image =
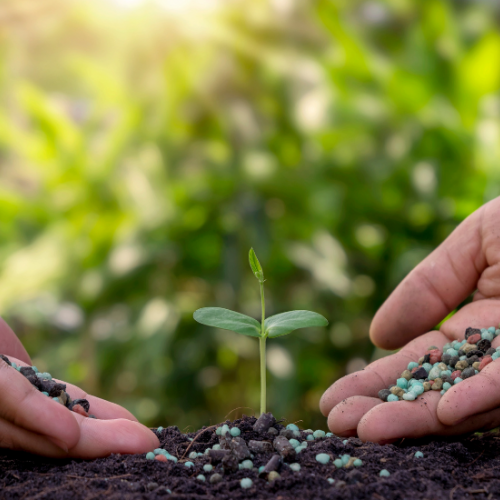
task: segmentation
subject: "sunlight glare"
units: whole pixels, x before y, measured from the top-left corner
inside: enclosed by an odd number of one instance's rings
[[[125,9],[133,9],[145,5],[154,5],[168,11],[178,12],[189,11],[212,11],[220,7],[220,0],[109,0],[110,2],[118,7]]]

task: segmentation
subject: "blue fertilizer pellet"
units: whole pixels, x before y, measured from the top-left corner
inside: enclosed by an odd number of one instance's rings
[[[332,484],[336,481],[332,478],[327,478],[327,481],[331,484]]]
[[[384,469],[382,469],[379,474],[380,477],[388,477],[390,476],[390,472],[388,470]]]
[[[394,395],[395,394],[391,394],[387,397],[387,401],[390,402],[392,402],[399,401],[399,400],[398,396]]]
[[[334,462],[333,462],[336,468],[342,468],[344,465],[341,459],[335,459]]]
[[[355,467],[359,467],[363,465],[363,463],[361,459],[358,459],[354,460],[353,464]]]
[[[320,438],[324,438],[326,434],[323,430],[315,430],[313,434],[314,438],[318,439]]]
[[[413,368],[417,368],[419,366],[418,363],[414,362],[410,362],[407,367],[407,368],[410,372]]]
[[[421,451],[416,451],[414,455],[415,458],[423,458],[424,455],[423,454]]]
[[[328,454],[324,453],[321,453],[316,455],[316,461],[317,461],[322,464],[326,465],[330,460],[330,456]]]
[[[242,478],[240,482],[240,486],[245,489],[250,488],[253,484],[252,480],[249,478]]]
[[[240,436],[241,432],[241,430],[237,427],[232,427],[230,431],[231,436],[235,437]]]
[[[146,459],[149,460],[154,460],[155,458],[155,454],[152,452],[148,452],[146,455]]]
[[[293,431],[299,431],[299,429],[297,425],[292,423],[286,426],[286,429]]]
[[[196,478],[197,479],[204,482],[206,479],[204,475],[203,474],[199,474]]]
[[[188,461],[184,463],[185,467],[186,467],[190,468],[194,466],[194,463],[190,461]]]

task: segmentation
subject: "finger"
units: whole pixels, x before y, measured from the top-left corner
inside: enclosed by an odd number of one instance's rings
[[[123,418],[134,421],[137,421],[136,417],[122,406],[88,394],[80,388],[74,385],[58,379],[53,380],[66,385],[66,392],[70,395],[71,399],[88,399],[90,406],[90,413],[100,419],[112,419]],[[9,358],[11,362],[15,362],[19,366],[31,366],[12,356]]]
[[[68,456],[68,452],[59,447],[46,436],[26,429],[18,426],[0,417],[0,448],[6,448],[14,450],[21,450],[40,455],[48,456],[56,458]]]
[[[89,419],[76,414],[76,417],[80,425],[80,439],[75,447],[71,448],[68,454],[72,457],[84,459],[89,459],[109,456],[111,453],[132,454],[138,454],[152,451],[160,446],[159,441],[156,435],[149,429],[140,423],[131,421],[127,419],[103,420]]]
[[[361,419],[358,426],[358,435],[361,440],[382,443],[388,443],[403,438],[419,438],[430,435],[458,435],[479,430],[487,430],[500,425],[500,408],[491,411],[476,415],[457,425],[451,426],[444,425],[437,417],[437,408],[441,396],[439,391],[428,391],[414,401],[402,401],[385,403],[376,406],[366,413]]]
[[[7,356],[12,356],[23,361],[31,366],[31,361],[29,356],[21,342],[12,330],[2,318],[0,318],[0,353],[1,353]]]
[[[357,428],[360,421],[363,416],[374,407],[384,403],[379,398],[375,398],[363,396],[352,396],[342,401],[331,410],[328,416],[328,427],[332,433],[338,436],[347,437],[352,437],[357,435]]]
[[[131,454],[145,453],[159,447],[159,440],[152,431],[139,423],[123,419],[111,420],[106,421],[90,419],[74,414],[75,419],[80,427],[80,438],[77,444],[67,452],[59,448],[47,437],[18,426],[0,417],[0,448],[7,448],[15,450],[21,450],[40,455],[56,458],[70,457],[85,459],[90,459],[108,456],[112,453]]]
[[[416,361],[425,354],[426,350],[432,345],[441,347],[451,340],[439,331],[432,331],[415,339],[409,343],[397,353],[378,360],[367,366],[364,370],[345,376],[334,383],[323,395],[320,401],[320,409],[323,415],[327,416],[334,407],[339,404],[342,400],[356,395],[376,397],[379,390],[385,388],[390,384],[394,385],[401,374],[407,367],[409,362]]]
[[[370,337],[376,345],[389,349],[393,349],[405,344],[411,339],[431,329],[474,291],[482,273],[491,262],[487,262],[483,250],[483,222],[493,209],[498,212],[499,201],[495,199],[493,204],[487,204],[467,218],[444,242],[425,259],[402,281],[375,315],[370,330]],[[500,237],[500,226],[496,225],[491,231],[496,233],[496,238]]]
[[[496,299],[485,299],[467,304],[449,319],[440,326],[440,331],[451,338],[457,338],[457,340],[463,340],[465,331],[468,327],[479,328],[487,328],[491,326],[498,326],[500,319],[500,301]],[[495,346],[495,341],[500,342],[498,337],[493,341]]]
[[[500,406],[500,362],[497,360],[492,362],[484,368],[476,375],[466,379],[450,388],[445,394],[439,403],[437,412],[438,418],[443,424],[450,425],[455,425],[460,422],[477,414],[492,410]]]
[[[21,374],[2,360],[0,360],[0,395],[1,399],[0,412],[0,417],[19,427],[44,435],[50,436],[64,443],[68,448],[72,448],[78,442],[80,429],[73,415],[67,408],[47,397],[39,391]]]
[[[136,417],[126,409],[119,405],[100,398],[95,396],[90,395],[75,385],[62,381],[57,380],[58,382],[66,384],[66,391],[72,399],[88,399],[90,406],[90,413],[97,417],[99,419],[105,420],[122,418],[137,422]]]

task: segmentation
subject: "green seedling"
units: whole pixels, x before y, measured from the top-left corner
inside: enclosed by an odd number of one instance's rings
[[[223,308],[211,307],[198,309],[193,316],[196,321],[202,324],[232,331],[244,335],[259,338],[260,356],[261,400],[261,414],[266,413],[266,338],[274,338],[286,335],[299,328],[322,326],[328,325],[328,321],[320,314],[304,310],[290,311],[265,318],[264,281],[264,275],[262,267],[252,247],[249,252],[249,264],[260,285],[261,306],[262,312],[260,323],[255,319],[240,313]]]

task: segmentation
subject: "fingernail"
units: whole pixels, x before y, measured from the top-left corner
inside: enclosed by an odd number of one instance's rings
[[[66,453],[69,453],[69,449],[67,445],[61,440],[60,440],[57,438],[49,436],[46,436],[51,442],[61,449]]]

